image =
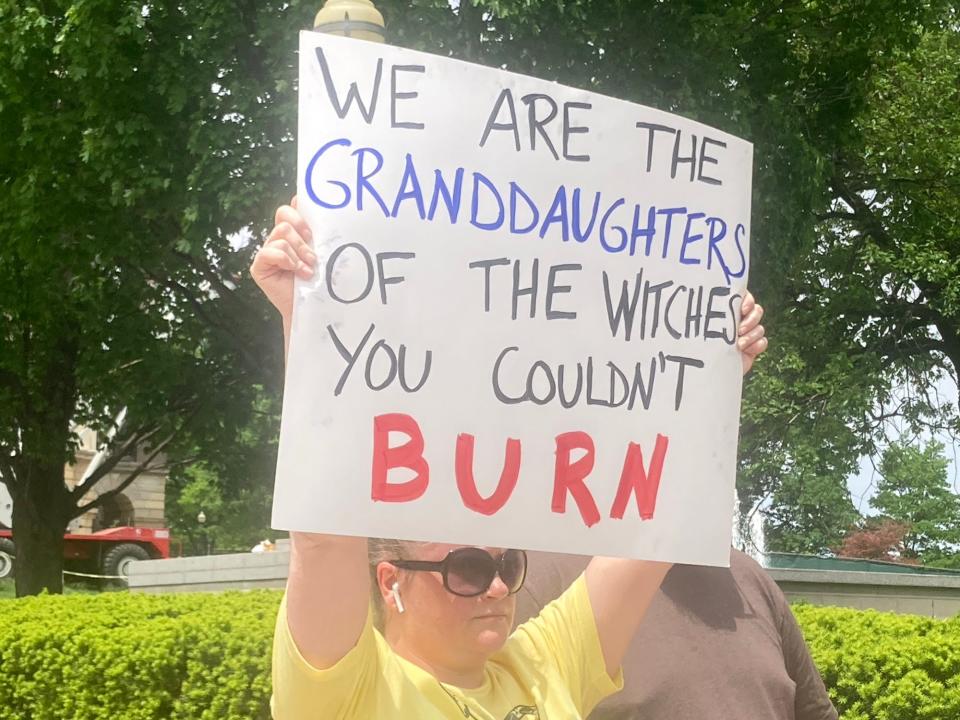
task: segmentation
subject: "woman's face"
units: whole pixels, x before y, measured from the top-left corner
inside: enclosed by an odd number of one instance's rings
[[[440,572],[401,571],[399,582],[399,590],[405,611],[402,615],[392,611],[390,620],[405,647],[418,654],[424,661],[458,669],[479,666],[503,646],[511,631],[515,612],[515,599],[498,575],[486,592],[474,597],[462,597],[446,591]],[[450,551],[466,546],[435,543],[411,544],[407,559],[431,561],[442,561]],[[503,553],[502,548],[484,547],[495,559]]]

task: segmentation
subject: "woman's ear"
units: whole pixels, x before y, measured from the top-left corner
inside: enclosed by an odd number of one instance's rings
[[[377,565],[376,571],[377,585],[377,591],[383,600],[384,605],[393,607],[399,612],[403,612],[402,601],[400,598],[399,581],[399,573],[396,567],[386,562],[382,562]]]

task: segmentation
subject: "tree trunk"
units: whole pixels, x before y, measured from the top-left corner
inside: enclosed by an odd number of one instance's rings
[[[77,393],[76,385],[79,350],[79,317],[71,307],[69,296],[63,296],[63,310],[41,318],[42,323],[25,328],[23,344],[24,366],[28,368],[31,382],[27,384],[16,427],[19,433],[20,445],[18,457],[14,461],[15,477],[10,488],[13,501],[12,529],[16,552],[15,586],[17,597],[38,594],[45,590],[52,593],[63,593],[64,533],[74,505],[64,477],[71,434],[70,425],[76,409]]]
[[[15,581],[16,596],[21,597],[39,594],[45,590],[56,595],[63,592],[64,534],[69,517],[67,511],[69,497],[64,484],[63,465],[45,463],[28,468],[25,474],[29,479],[23,490],[18,486],[13,494],[12,531],[16,548]]]
[[[945,351],[945,353],[953,366],[954,377],[953,378],[956,384],[960,387],[960,331],[957,326],[956,321],[952,318],[943,318],[942,321],[938,321],[936,324],[937,329],[941,336]],[[958,413],[960,413],[960,404],[958,404]]]

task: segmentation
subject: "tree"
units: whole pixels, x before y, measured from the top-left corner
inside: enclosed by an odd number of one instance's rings
[[[956,13],[944,17],[945,28],[927,33],[915,49],[892,51],[883,63],[884,70],[868,84],[867,105],[855,122],[862,141],[839,152],[830,181],[834,195],[831,210],[823,215],[821,278],[815,281],[820,291],[810,299],[844,326],[846,336],[857,345],[851,351],[873,355],[922,387],[930,387],[929,379],[945,372],[960,380],[960,159],[960,122],[956,110],[960,102],[956,68],[960,65],[960,35]],[[957,415],[955,407],[951,413],[955,428]]]
[[[148,463],[165,456],[184,462],[194,451],[211,457],[229,452],[264,387],[276,394],[280,369],[278,329],[266,330],[267,310],[242,277],[250,252],[234,252],[228,238],[249,225],[256,237],[268,223],[278,199],[290,196],[295,118],[293,35],[311,13],[295,3],[191,3],[189,7],[159,3],[75,2],[0,2],[4,40],[0,48],[0,238],[0,418],[0,477],[13,497],[13,530],[18,549],[17,595],[61,590],[62,538],[67,522],[112,495],[82,500],[131,447],[146,446]],[[77,425],[115,433],[107,460],[80,489],[64,483],[64,465],[74,457]],[[125,406],[128,422],[116,429],[115,418]]]
[[[231,549],[245,551],[261,540],[275,537],[276,533],[270,530],[273,479],[275,474],[277,439],[276,419],[279,409],[273,397],[263,394],[256,401],[248,423],[241,428],[228,453],[214,455],[196,450],[194,456],[206,455],[203,460],[173,468],[167,487],[167,517],[173,536],[189,543],[189,549],[196,554],[204,552],[208,543],[222,550]],[[202,528],[196,519],[202,510],[207,521]]]
[[[803,341],[788,324],[773,333],[771,355],[757,363],[757,374],[747,382],[741,420],[741,456],[738,483],[741,516],[761,511],[770,550],[822,553],[835,545],[860,516],[852,504],[846,480],[857,469],[859,456],[871,452],[871,436],[857,425],[857,414],[867,415],[873,403],[873,375],[851,364],[842,354],[829,355],[817,349],[829,347],[829,342],[817,328],[809,328]]]
[[[172,536],[180,548],[184,542],[186,554],[198,555],[229,551],[246,552],[258,542],[276,535],[270,528],[271,495],[268,487],[257,493],[249,489],[225,493],[223,480],[203,464],[196,464],[188,467],[171,480],[168,498],[168,517]],[[198,519],[202,512],[204,520],[202,524]]]
[[[769,508],[764,511],[767,546],[769,550],[777,552],[824,554],[840,543],[849,528],[859,520],[860,516],[854,507],[844,483],[837,483],[835,474],[831,474],[826,468],[823,474],[812,473],[804,467],[784,477],[773,494]]]
[[[817,215],[816,240],[785,269],[782,291],[788,302],[771,310],[778,317],[770,319],[771,351],[748,386],[743,410],[747,457],[741,476],[741,502],[745,514],[769,495],[798,459],[824,456],[848,458],[847,474],[855,471],[857,457],[874,456],[905,427],[911,432],[945,429],[960,432],[960,411],[937,397],[936,386],[945,377],[957,382],[960,279],[958,144],[958,91],[956,67],[960,66],[960,41],[956,11],[943,5],[917,27],[916,39],[878,51],[874,67],[862,76],[857,109],[848,128],[822,138],[829,177],[826,204]],[[833,475],[839,493],[847,476],[839,472]],[[781,515],[789,518],[792,509],[784,506]]]
[[[947,476],[948,461],[943,454],[943,444],[934,441],[924,447],[903,443],[893,444],[884,451],[876,493],[870,504],[885,517],[905,524],[909,528],[903,540],[905,556],[926,561],[956,554],[960,540],[960,497],[950,487]]]
[[[839,557],[897,562],[916,563],[916,559],[912,561],[904,556],[904,539],[909,530],[909,525],[887,518],[866,518],[860,527],[851,530],[843,539],[843,543],[834,550]]]

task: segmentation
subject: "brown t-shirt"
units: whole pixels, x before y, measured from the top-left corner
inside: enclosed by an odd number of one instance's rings
[[[732,550],[730,569],[679,565],[670,570],[623,662],[625,689],[604,702],[591,714],[590,720],[837,720],[837,715],[807,648],[799,628],[782,592],[757,563],[740,551]],[[517,623],[525,621],[559,594],[581,573],[590,559],[586,557],[530,552],[529,573],[523,589],[518,594]]]

